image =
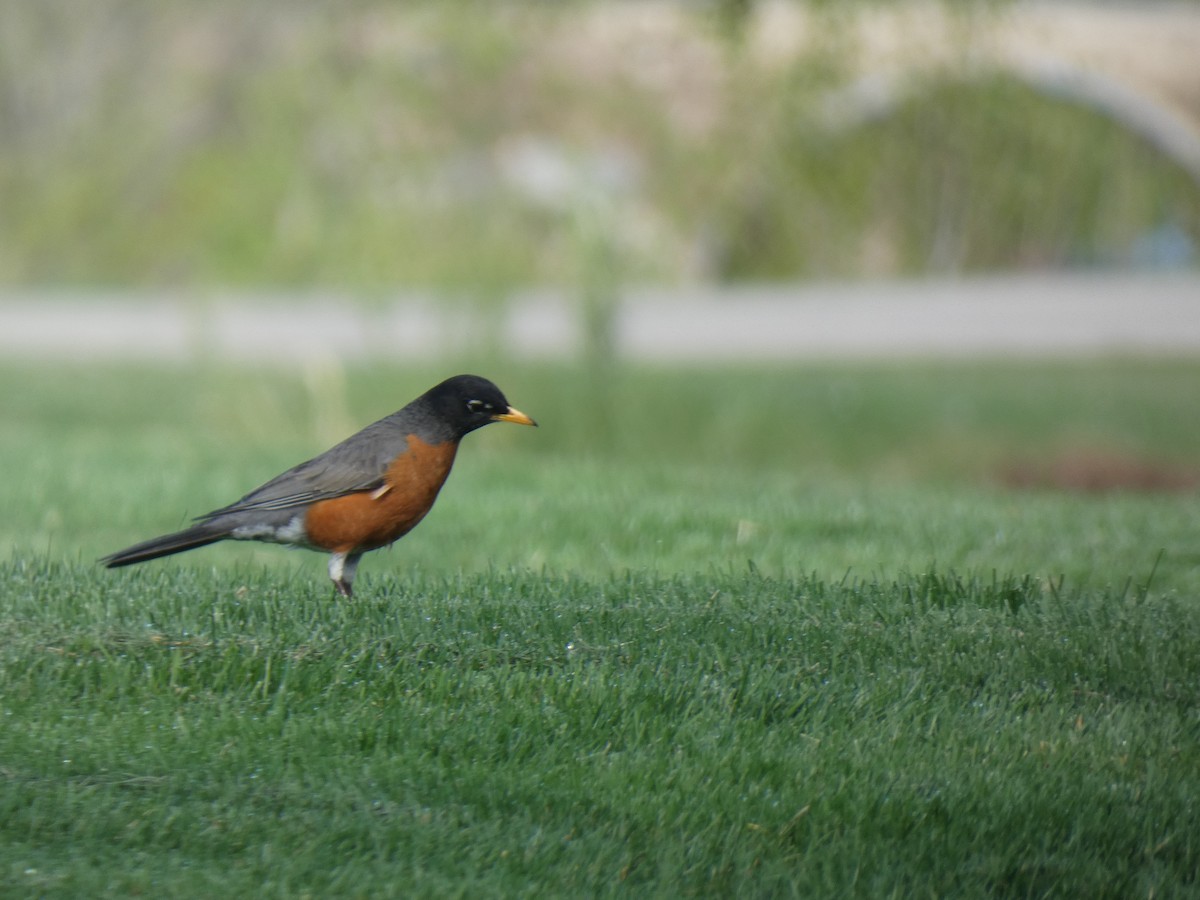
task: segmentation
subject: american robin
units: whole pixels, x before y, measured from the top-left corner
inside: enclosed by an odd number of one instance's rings
[[[329,574],[338,592],[350,598],[354,573],[363,553],[391,544],[415,527],[431,508],[450,471],[461,439],[469,432],[496,421],[535,426],[534,420],[509,405],[503,394],[489,379],[461,374],[442,382],[397,412],[370,425],[325,452],[282,473],[234,503],[198,517],[192,527],[137,544],[100,560],[110,568],[138,563],[228,539],[253,540],[293,545],[330,552]]]

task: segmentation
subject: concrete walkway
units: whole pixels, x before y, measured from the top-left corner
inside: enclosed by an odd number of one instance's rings
[[[1169,274],[1062,274],[962,279],[629,291],[615,314],[615,349],[623,359],[664,361],[1005,356],[1113,354],[1200,354],[1200,272]],[[11,290],[0,292],[0,359],[189,361],[204,359],[291,365],[313,360],[342,361],[424,359],[501,349],[517,358],[569,359],[583,351],[581,317],[569,298],[541,292],[515,298],[504,311],[481,317],[464,306],[402,296],[387,304],[365,304],[332,293],[56,292]]]

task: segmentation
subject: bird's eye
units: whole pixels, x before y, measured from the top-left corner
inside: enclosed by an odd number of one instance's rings
[[[489,410],[492,408],[491,404],[475,399],[467,401],[467,407],[470,412],[475,413],[484,410]]]

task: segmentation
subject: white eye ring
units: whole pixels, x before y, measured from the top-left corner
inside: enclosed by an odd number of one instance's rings
[[[477,412],[484,408],[491,409],[490,405],[482,401],[475,399],[467,401],[467,409],[472,412]]]

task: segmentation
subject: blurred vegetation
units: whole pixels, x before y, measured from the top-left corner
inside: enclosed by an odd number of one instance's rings
[[[1011,78],[995,75],[970,80],[933,83],[906,99],[892,115],[844,132],[811,129],[796,115],[774,128],[751,189],[728,198],[727,223],[732,235],[723,274],[735,277],[953,272],[1074,265],[1117,265],[1132,262],[1142,242],[1161,228],[1177,228],[1200,236],[1200,192],[1185,172],[1164,160],[1138,138],[1097,113],[1046,98]]]
[[[775,471],[867,483],[911,482],[958,487],[990,483],[1012,463],[1054,459],[1063,454],[1095,452],[1196,472],[1200,419],[1194,413],[1200,361],[1188,359],[1113,359],[1031,362],[896,362],[726,366],[720,368],[626,365],[609,372],[601,394],[590,370],[570,364],[524,364],[470,360],[499,383],[513,403],[538,419],[541,429],[492,428],[485,446],[534,457],[537,464],[560,458],[573,462],[709,470],[732,478]],[[451,359],[418,367],[370,366],[299,374],[231,365],[109,368],[82,363],[0,366],[0,447],[11,460],[25,444],[54,480],[44,447],[82,447],[101,442],[123,460],[131,434],[182,460],[181,468],[223,470],[235,454],[262,468],[261,479],[321,450],[395,409],[446,374],[469,364]],[[30,480],[16,478],[8,488],[15,496],[28,493]]]
[[[1000,77],[930,82],[887,116],[850,128],[831,127],[822,102],[847,83],[856,51],[843,4],[811,4],[824,40],[784,66],[758,60],[743,39],[754,3],[652,4],[637,27],[613,25],[613,13],[640,5],[599,3],[259,3],[122,0],[41,0],[4,5],[0,21],[0,281],[8,283],[337,285],[369,292],[403,286],[490,298],[519,285],[599,281],[597,255],[625,278],[656,280],[876,275],[1125,261],[1144,235],[1166,225],[1200,240],[1200,192],[1184,173],[1109,120],[1041,97]],[[986,18],[987,3],[945,5],[968,29]]]

